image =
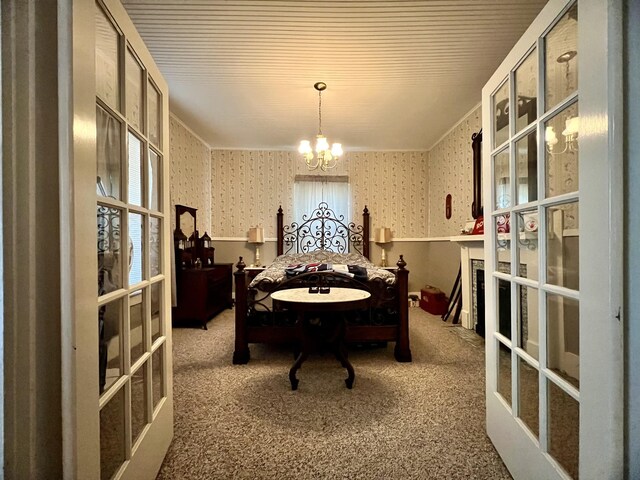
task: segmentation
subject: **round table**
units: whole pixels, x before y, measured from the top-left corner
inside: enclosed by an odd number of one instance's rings
[[[349,376],[345,381],[347,388],[352,389],[355,377],[355,372],[347,357],[347,352],[344,342],[346,327],[346,322],[343,315],[324,316],[320,319],[313,319],[304,313],[343,312],[368,308],[371,295],[368,291],[353,288],[331,287],[328,293],[311,293],[308,287],[276,291],[270,295],[274,303],[274,308],[284,308],[294,311],[298,314],[297,324],[301,345],[301,350],[289,373],[292,390],[297,390],[299,381],[296,377],[296,372],[308,356],[314,342],[320,322],[327,324],[330,329],[330,342],[333,346],[336,357],[347,370]]]

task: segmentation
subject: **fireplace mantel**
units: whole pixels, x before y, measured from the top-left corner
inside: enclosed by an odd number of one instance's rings
[[[461,250],[461,289],[462,305],[460,318],[462,326],[469,329],[474,329],[475,325],[475,318],[473,318],[473,298],[472,287],[473,283],[471,261],[474,260],[484,260],[484,235],[462,235],[450,237],[450,241],[458,243]]]

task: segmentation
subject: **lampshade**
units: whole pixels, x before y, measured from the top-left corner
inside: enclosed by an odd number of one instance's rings
[[[249,236],[248,234],[249,240],[248,238],[249,243],[260,244],[264,243],[264,231],[262,227],[255,226],[257,227],[251,227],[249,230]]]
[[[386,227],[382,227],[378,229],[376,229],[375,238],[375,242],[378,243],[390,243],[392,239],[391,236],[391,228]]]

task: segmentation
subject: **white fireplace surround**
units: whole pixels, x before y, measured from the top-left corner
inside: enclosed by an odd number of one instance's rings
[[[473,294],[472,287],[473,283],[472,274],[472,260],[484,260],[484,235],[464,235],[458,236],[450,237],[450,241],[458,243],[461,250],[461,293],[462,305],[460,319],[462,326],[468,329],[474,329],[476,321],[473,311]]]

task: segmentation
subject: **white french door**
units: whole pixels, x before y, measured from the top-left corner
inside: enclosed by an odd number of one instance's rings
[[[169,176],[168,87],[119,0],[98,0],[94,2],[74,2],[74,117],[85,119],[74,130],[74,143],[87,147],[73,169],[76,192],[75,225],[84,235],[75,238],[74,255],[79,274],[84,276],[75,291],[75,302],[93,308],[93,315],[80,316],[76,326],[75,389],[78,394],[74,411],[77,427],[66,440],[77,449],[69,454],[75,464],[75,478],[134,479],[155,478],[173,435],[173,417],[170,303]],[[87,204],[93,205],[92,214],[88,216]]]
[[[483,89],[483,169],[485,206],[486,310],[486,372],[487,432],[515,479],[622,478],[622,326],[618,314],[621,303],[621,215],[622,203],[615,189],[617,171],[621,169],[617,117],[620,113],[620,91],[611,90],[622,73],[618,57],[616,24],[620,1],[551,0],[539,15]]]

